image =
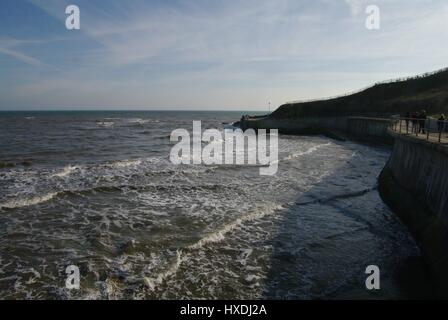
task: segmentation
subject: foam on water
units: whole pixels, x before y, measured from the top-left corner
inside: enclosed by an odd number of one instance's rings
[[[59,172],[52,174],[51,177],[57,177],[61,178],[65,177],[69,175],[73,172],[80,169],[80,167],[79,166],[75,166],[69,165],[65,167]]]
[[[17,199],[9,201],[5,203],[0,203],[0,208],[5,208],[10,209],[26,207],[36,205],[50,200],[57,196],[60,193],[56,192],[52,192],[54,193],[51,193],[40,196],[24,199]]]
[[[154,290],[158,284],[159,285],[168,277],[176,273],[183,262],[187,260],[192,251],[199,250],[206,245],[219,242],[225,239],[226,234],[233,231],[245,223],[263,217],[268,214],[271,214],[278,210],[284,209],[281,205],[272,204],[271,206],[255,211],[237,219],[234,221],[207,235],[195,243],[184,248],[176,251],[176,260],[166,269],[168,270],[159,274],[154,278],[145,277],[144,280],[149,289]]]
[[[331,142],[330,142],[322,144],[313,146],[304,151],[295,153],[293,153],[284,158],[283,160],[287,161],[288,160],[292,160],[298,158],[302,156],[311,154],[321,148],[327,147],[331,145]]]
[[[148,123],[152,121],[151,119],[143,119],[139,118],[136,118],[132,119],[128,119],[126,120],[130,123],[142,125]]]
[[[138,159],[134,160],[129,160],[117,161],[109,165],[113,168],[121,168],[132,167],[136,167],[142,164],[143,159]]]
[[[191,128],[192,120],[183,117],[140,114],[95,114],[86,116],[82,115],[47,120],[43,115],[38,121],[28,121],[20,128],[11,127],[0,119],[2,135],[17,137],[29,130],[30,134],[24,138],[30,145],[23,150],[17,150],[2,144],[2,160],[33,158],[33,167],[0,168],[0,298],[109,299],[262,298],[269,290],[272,298],[309,298],[351,286],[356,273],[341,277],[330,286],[331,274],[351,270],[346,264],[362,265],[372,259],[383,264],[387,273],[392,273],[389,266],[410,252],[406,238],[391,214],[380,201],[375,188],[377,176],[388,157],[388,152],[351,143],[334,142],[322,137],[303,137],[279,136],[279,169],[275,177],[260,176],[257,166],[184,165],[176,166],[169,161],[169,153],[173,144],[169,140],[170,132],[176,128]],[[69,264],[79,265],[83,279],[82,290],[71,292],[62,287],[65,277],[65,267]],[[203,128],[215,127],[217,123],[228,123],[237,117],[226,119],[213,115]],[[97,127],[97,121],[114,124],[106,130]]]
[[[102,122],[97,122],[97,126],[102,127],[110,127],[114,126],[115,122],[109,121],[100,121]]]

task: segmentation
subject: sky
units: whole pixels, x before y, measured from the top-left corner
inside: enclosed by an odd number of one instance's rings
[[[448,2],[443,0],[129,0],[0,0],[0,110],[144,109],[243,110],[268,110],[269,101],[273,108],[290,101],[332,96],[360,89],[378,81],[419,74],[448,66]],[[67,30],[65,8],[72,3],[80,8],[81,30]],[[376,5],[380,10],[380,29],[371,31],[365,27],[367,5]]]

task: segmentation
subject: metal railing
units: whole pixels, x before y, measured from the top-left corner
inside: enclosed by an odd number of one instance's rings
[[[443,143],[448,144],[448,121],[443,121],[431,118],[424,119],[414,118],[392,118],[389,128],[393,131],[397,133],[405,135],[414,136],[421,139],[425,139],[432,142]]]

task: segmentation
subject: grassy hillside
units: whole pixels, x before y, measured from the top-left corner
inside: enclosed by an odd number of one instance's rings
[[[408,111],[417,111],[425,109],[428,114],[448,113],[448,69],[444,69],[433,73],[397,81],[377,84],[363,91],[353,94],[332,99],[307,102],[285,104],[272,113],[271,117],[279,119],[290,118],[297,118],[315,116],[346,116],[350,115],[387,116],[393,114],[400,114],[404,115]]]

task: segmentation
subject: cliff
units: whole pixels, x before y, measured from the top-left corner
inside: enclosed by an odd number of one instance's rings
[[[443,112],[448,113],[448,69],[444,69],[431,73],[406,79],[376,84],[362,91],[352,94],[331,99],[305,102],[289,103],[283,105],[269,116],[273,119],[295,119],[307,117],[362,116],[388,116],[394,114],[404,114],[409,111],[416,111],[424,109],[430,114],[435,114]]]

